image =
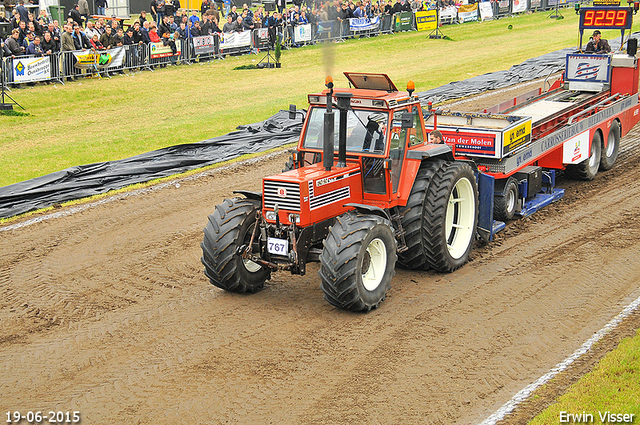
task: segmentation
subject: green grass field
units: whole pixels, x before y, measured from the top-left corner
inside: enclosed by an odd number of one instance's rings
[[[201,65],[181,66],[107,79],[91,79],[59,85],[40,85],[12,91],[11,95],[31,114],[26,117],[0,116],[0,187],[76,165],[119,159],[167,146],[203,140],[232,131],[238,125],[260,121],[292,103],[305,108],[307,92],[322,90],[325,75],[331,72],[338,87],[347,85],[341,71],[388,73],[399,87],[404,87],[409,79],[415,80],[417,92],[481,74],[506,69],[527,59],[578,43],[577,16],[567,9],[563,20],[548,19],[549,13],[537,13],[493,21],[442,27],[451,40],[429,40],[426,32],[411,32],[333,44],[326,48],[314,46],[284,51],[282,56],[283,68],[266,70],[232,70],[236,66],[258,62],[263,55],[247,55]],[[614,38],[620,34],[606,31],[605,37]]]
[[[600,416],[606,413],[634,415],[631,422],[626,423],[640,424],[640,368],[640,330],[635,337],[627,339],[621,342],[617,349],[609,353],[595,368],[592,372],[584,376],[575,384],[560,399],[529,423],[533,425],[560,424],[561,412],[576,415],[586,413],[593,416],[593,423],[615,423],[607,421],[602,422]]]

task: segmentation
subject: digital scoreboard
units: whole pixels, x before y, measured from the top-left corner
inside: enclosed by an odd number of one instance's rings
[[[631,29],[633,12],[631,8],[614,7],[600,6],[602,7],[580,8],[580,14],[579,27],[580,31],[585,29],[589,30],[602,29],[617,29],[622,30]]]

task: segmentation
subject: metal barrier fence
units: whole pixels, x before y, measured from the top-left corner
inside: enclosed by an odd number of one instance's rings
[[[298,27],[287,26],[278,30],[280,34],[283,46],[287,48],[311,44],[315,44],[319,42],[328,41],[341,42],[351,38],[376,36],[382,34],[394,33],[394,28],[393,24],[395,15],[383,15],[379,17],[379,23],[375,27],[361,30],[352,28],[350,20],[323,21],[313,25],[309,24],[310,30],[310,36],[299,42],[294,35]]]
[[[159,43],[120,46],[124,53],[124,57],[112,66],[110,62],[102,62],[105,56],[112,56],[117,48],[106,51],[85,50],[60,52],[40,57],[32,56],[5,57],[2,70],[5,74],[5,85],[12,85],[51,81],[65,82],[74,79],[90,77],[109,77],[116,72],[149,70],[176,64],[190,65],[194,63],[222,59],[226,56],[251,53],[274,48],[275,43],[279,40],[284,49],[303,46],[325,41],[341,42],[351,38],[375,36],[394,32],[395,22],[395,15],[385,15],[380,17],[377,25],[370,28],[362,29],[352,28],[350,20],[321,22],[317,25],[291,26],[278,27],[273,30],[262,28],[243,33],[217,34],[176,41],[174,45]]]

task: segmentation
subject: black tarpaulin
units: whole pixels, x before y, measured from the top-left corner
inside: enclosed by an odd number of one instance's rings
[[[119,160],[72,167],[64,170],[0,188],[0,217],[9,217],[62,202],[104,193],[108,191],[225,161],[247,154],[260,152],[297,141],[301,129],[302,121],[299,113],[296,120],[289,120],[287,111],[281,111],[263,122],[240,126],[238,130],[225,135],[200,142],[173,146]]]

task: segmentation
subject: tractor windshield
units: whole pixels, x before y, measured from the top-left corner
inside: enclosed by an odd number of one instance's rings
[[[388,112],[378,110],[350,109],[347,113],[347,152],[370,153],[375,153],[380,154],[384,153],[389,116]],[[304,147],[314,149],[323,149],[324,108],[315,107],[310,110],[304,140]],[[334,151],[338,151],[340,111],[334,108]]]

